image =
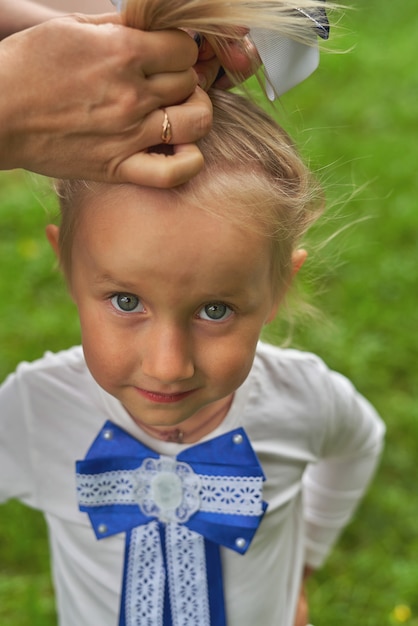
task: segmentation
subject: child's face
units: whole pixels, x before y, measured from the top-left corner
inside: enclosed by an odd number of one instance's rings
[[[261,328],[274,316],[276,305],[271,289],[270,246],[259,236],[173,199],[171,192],[126,186],[115,187],[93,197],[85,208],[73,242],[71,276],[71,291],[79,312],[85,356],[91,373],[101,386],[120,401],[133,418],[143,425],[172,427],[193,416],[205,419],[213,412],[228,406],[233,393],[245,380],[250,370]],[[225,212],[234,209],[225,205]]]

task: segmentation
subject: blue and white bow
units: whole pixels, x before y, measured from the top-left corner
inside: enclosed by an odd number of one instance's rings
[[[125,560],[119,626],[226,626],[219,545],[225,546],[242,554],[246,552],[268,505],[262,500],[263,471],[244,430],[238,429],[185,450],[176,457],[160,456],[108,420],[102,429],[83,460],[76,463],[79,509],[88,513],[97,538],[101,539],[122,532],[126,533]]]

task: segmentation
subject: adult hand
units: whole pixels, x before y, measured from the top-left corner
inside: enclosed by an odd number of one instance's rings
[[[247,31],[242,28],[242,38],[231,40],[227,46],[217,56],[211,46],[205,38],[200,42],[198,60],[195,69],[199,77],[199,83],[202,88],[209,89],[213,84],[216,88],[227,89],[234,85],[231,80],[224,70],[228,70],[232,76],[236,76],[235,84],[238,83],[252,75],[261,62],[259,58],[257,50],[251,40],[247,35]]]
[[[192,67],[197,58],[197,45],[187,34],[181,31],[164,31],[144,32],[122,26],[118,15],[110,14],[96,17],[80,14],[51,20],[9,37],[0,43],[0,89],[8,96],[0,101],[0,169],[20,167],[50,176],[112,182],[128,182],[153,186],[169,187],[182,183],[198,172],[203,164],[203,158],[194,142],[208,132],[212,118],[209,98],[197,86],[197,76]],[[147,149],[161,142],[164,107],[171,122],[173,155],[148,154]]]

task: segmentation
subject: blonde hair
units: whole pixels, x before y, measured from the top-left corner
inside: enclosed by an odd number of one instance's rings
[[[210,94],[214,108],[213,127],[209,134],[198,143],[205,160],[204,169],[193,180],[170,191],[174,197],[180,197],[197,208],[216,214],[219,218],[233,221],[239,227],[255,230],[267,238],[272,250],[272,278],[275,290],[281,290],[289,281],[292,269],[292,253],[309,226],[320,214],[323,203],[321,191],[308,168],[304,165],[288,135],[266,112],[248,99],[229,92],[212,90]],[[220,40],[237,25],[264,24],[271,19],[273,24],[283,23],[286,27],[296,19],[291,10],[297,6],[318,6],[320,2],[287,2],[283,5],[276,0],[172,0],[165,2],[154,0],[128,0],[125,9],[125,22],[131,25],[153,28],[175,27],[181,24],[205,34],[217,32]],[[92,194],[106,189],[107,184],[81,181],[60,181],[57,186],[62,218],[60,233],[61,264],[68,279],[70,276],[72,243],[82,211]],[[276,20],[270,16],[274,5]],[[222,34],[218,34],[222,23]]]
[[[281,290],[290,281],[292,269],[292,253],[300,244],[303,236],[314,221],[321,215],[324,203],[321,186],[301,159],[290,137],[265,111],[241,96],[215,89],[211,94],[214,111],[213,130],[198,143],[205,159],[204,172],[174,191],[194,206],[235,223],[239,228],[246,228],[265,237],[272,250],[272,277],[274,290]]]
[[[206,36],[221,39],[242,37],[242,28],[265,28],[302,41],[311,39],[307,33],[312,27],[312,20],[308,17],[324,7],[324,0],[257,0],[189,0],[124,0],[122,13],[124,22],[129,26],[143,30],[160,30],[174,28],[182,28],[198,31]],[[327,11],[338,6],[334,3],[327,2]]]
[[[315,30],[312,18],[317,16],[319,11],[324,9],[324,0],[242,0],[120,0],[124,23],[131,27],[143,30],[158,30],[180,28],[197,32],[208,40],[217,55],[225,48],[226,42],[231,40],[243,41],[243,29],[258,28],[268,30],[308,45],[316,44]],[[253,71],[258,76],[258,58],[251,58]],[[335,3],[327,2],[327,13],[340,6]],[[239,74],[233,75],[228,72],[232,81],[240,82],[242,78]],[[243,52],[249,52],[243,43]]]
[[[164,193],[170,193],[195,207],[233,222],[240,228],[247,228],[265,237],[272,250],[272,278],[275,289],[280,289],[288,283],[292,269],[291,257],[311,223],[320,215],[323,204],[321,189],[311,173],[299,156],[290,138],[280,126],[258,106],[239,95],[214,89],[210,94],[214,109],[213,127],[207,136],[198,142],[205,159],[205,165],[202,171],[189,182]],[[110,185],[106,183],[91,183],[84,181],[60,181],[57,185],[61,211],[60,243],[61,263],[66,275],[70,277],[72,242],[82,211],[91,196],[98,192],[103,193]]]

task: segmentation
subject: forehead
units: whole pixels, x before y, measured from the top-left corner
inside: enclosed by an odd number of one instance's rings
[[[260,281],[269,276],[270,264],[270,247],[265,237],[254,233],[247,225],[244,229],[229,219],[223,219],[222,213],[234,212],[234,207],[226,202],[224,207],[206,205],[202,207],[193,206],[171,191],[150,189],[133,186],[106,186],[103,192],[97,193],[86,201],[81,211],[81,217],[74,239],[74,259],[82,254],[97,266],[97,271],[136,275],[157,276],[161,274],[186,281],[209,280],[226,281],[231,284],[235,281]]]

